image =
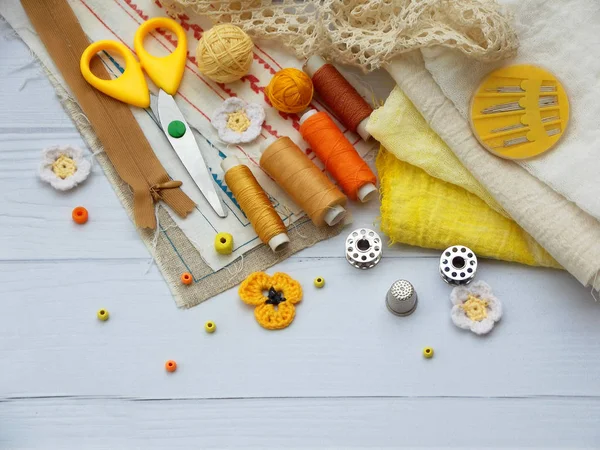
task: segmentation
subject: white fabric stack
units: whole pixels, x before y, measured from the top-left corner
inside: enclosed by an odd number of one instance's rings
[[[584,285],[600,286],[597,276],[600,266],[600,182],[600,53],[600,3],[596,0],[506,0],[502,2],[512,7],[515,15],[515,26],[521,42],[518,58],[500,63],[480,63],[466,58],[457,52],[439,48],[422,50],[422,54],[413,54],[393,62],[388,70],[437,133],[446,141],[461,161],[488,190],[513,218]],[[571,118],[567,132],[554,149],[533,159],[516,163],[495,157],[481,147],[471,132],[468,115],[471,96],[484,76],[500,66],[523,63],[542,66],[556,75],[565,87],[570,98]]]

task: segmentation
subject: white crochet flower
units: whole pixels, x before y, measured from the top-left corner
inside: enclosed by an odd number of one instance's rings
[[[42,180],[51,184],[55,189],[63,191],[69,190],[86,179],[90,173],[91,165],[89,161],[83,157],[83,151],[79,148],[68,146],[54,146],[42,150],[42,161],[39,168],[39,175]]]
[[[502,305],[499,299],[495,297],[491,288],[488,284],[483,281],[478,281],[469,286],[462,286],[456,287],[451,291],[450,299],[454,306],[452,307],[451,316],[453,323],[458,327],[464,329],[468,329],[479,335],[486,334],[491,331],[495,323],[501,319],[502,315]]]
[[[261,131],[261,127],[265,119],[265,113],[263,107],[257,104],[251,103],[247,103],[236,97],[231,97],[223,102],[222,106],[216,110],[211,120],[212,125],[217,129],[219,137],[222,141],[232,144],[245,143],[251,142],[258,137]]]

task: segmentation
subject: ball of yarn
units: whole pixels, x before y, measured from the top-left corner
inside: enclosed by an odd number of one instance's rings
[[[248,73],[253,59],[253,52],[254,44],[248,35],[239,27],[228,24],[224,24],[215,26],[206,32],[198,43],[196,54],[198,69],[211,80],[222,83],[228,83],[238,80]]]
[[[309,76],[302,71],[294,68],[287,68],[281,70],[275,74],[266,89],[266,95],[273,106],[280,111],[288,113],[297,113],[306,109],[312,100],[314,90],[312,81]]]

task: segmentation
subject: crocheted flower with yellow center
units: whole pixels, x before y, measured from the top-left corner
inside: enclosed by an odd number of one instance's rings
[[[248,276],[241,284],[238,291],[241,299],[247,304],[256,306],[254,313],[257,321],[261,326],[267,329],[279,329],[286,328],[293,320],[295,316],[295,304],[301,301],[302,297],[302,289],[300,284],[285,273],[275,273],[272,277],[263,272],[255,272]]]
[[[469,286],[460,286],[453,289],[450,298],[453,305],[451,316],[453,323],[457,326],[464,329],[468,329],[477,334],[487,334],[502,317],[502,305],[499,299],[495,297],[491,288],[488,284],[482,281],[478,281]]]
[[[224,101],[222,105],[215,111],[211,119],[211,124],[216,128],[220,140],[230,144],[249,143],[258,137],[261,133],[262,125],[265,120],[265,112],[261,105],[253,103],[248,103],[236,97],[231,97]]]
[[[85,158],[81,149],[70,146],[53,146],[42,151],[42,161],[39,168],[39,175],[42,180],[49,183],[56,189],[63,191],[69,190],[85,180],[91,172],[91,163]]]

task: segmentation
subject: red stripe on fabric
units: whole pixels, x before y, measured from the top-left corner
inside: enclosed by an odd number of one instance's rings
[[[96,14],[89,5],[86,4],[84,0],[80,0],[80,1],[96,18],[104,27],[108,30],[122,43],[129,49],[134,53],[133,48],[132,48],[124,41]]]
[[[268,58],[280,69],[284,68],[270,55],[270,54],[263,50],[257,45],[255,43],[255,48],[261,52]]]

